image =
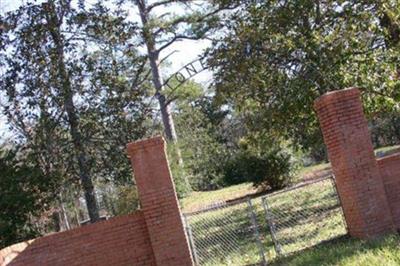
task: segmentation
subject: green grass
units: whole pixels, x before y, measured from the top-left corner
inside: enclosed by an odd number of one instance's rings
[[[274,217],[277,239],[283,249],[284,257],[278,256],[275,250],[268,227],[265,214],[260,197],[252,200],[257,222],[259,226],[263,250],[268,261],[275,265],[390,265],[400,265],[400,238],[395,236],[390,236],[380,240],[367,242],[354,240],[344,236],[346,232],[341,210],[338,206],[337,195],[330,180],[326,180],[283,193],[275,193],[267,195],[267,202]],[[188,216],[188,221],[192,230],[200,265],[253,265],[260,262],[261,257],[254,236],[247,203],[240,204],[228,207],[220,208],[207,212]],[[214,191],[192,193],[190,197],[181,200],[184,212],[196,211],[214,203],[219,203],[238,198],[257,192],[250,182]],[[329,164],[324,163],[303,168],[299,172],[297,182],[301,181],[307,173],[319,171],[329,168]],[[374,152],[386,155],[393,153],[399,146],[379,148]],[[336,241],[324,242],[336,238]]]
[[[244,197],[247,195],[259,192],[251,183],[245,183],[231,186],[217,190],[211,191],[192,192],[188,197],[181,199],[181,206],[184,211],[191,211],[203,208],[214,203],[232,200],[237,198]],[[298,178],[293,181],[296,183],[302,181],[302,178],[305,174],[316,171],[323,170],[330,167],[330,163],[323,163],[321,164],[305,167],[300,170],[298,174]]]
[[[275,218],[274,220],[277,233],[277,238],[284,252],[284,256],[278,257],[275,250],[266,222],[265,215],[260,198],[254,199],[252,201],[260,231],[263,248],[269,265],[282,266],[290,265],[309,266],[315,265],[372,266],[391,266],[400,265],[400,237],[396,235],[391,235],[381,239],[372,241],[364,241],[352,239],[347,236],[340,211],[337,207],[337,198],[329,179],[290,191],[268,195],[267,202]],[[246,202],[236,205],[222,208],[187,217],[192,230],[198,255],[202,265],[253,265],[260,262],[259,250],[254,237],[249,216],[248,206]]]
[[[268,196],[268,202],[275,217],[277,230],[277,237],[285,253],[291,253],[306,247],[314,245],[324,240],[329,239],[338,235],[342,235],[346,233],[344,222],[336,193],[333,184],[330,179],[308,185],[301,188],[278,194]]]
[[[197,192],[193,192],[190,196],[185,198],[181,200],[181,205],[183,209],[187,211],[194,210],[198,209],[211,204],[218,202],[230,200],[237,198],[247,196],[245,195],[256,193],[257,189],[253,187],[251,183],[244,183],[213,191]],[[322,163],[301,168],[298,172],[293,182],[296,183],[303,181],[304,176],[312,172],[315,172],[331,168],[330,167],[330,163]],[[400,145],[395,146],[390,146],[379,148],[375,150],[375,154],[379,154],[382,156],[386,156],[398,151],[400,149]]]
[[[248,214],[247,206],[245,203],[230,207],[219,209],[215,211],[208,212],[191,216],[188,220],[191,227],[198,256],[200,261],[200,265],[245,265],[258,262],[259,260],[257,246],[252,232],[250,228],[251,224]],[[270,245],[270,239],[268,239],[269,247]]]
[[[330,180],[326,180],[317,183],[283,193],[269,195],[266,200],[273,215],[277,238],[282,247],[284,254],[288,254],[308,247],[330,238],[345,234],[345,230],[340,210],[337,206],[337,199]],[[248,206],[245,202],[240,204],[218,209],[188,217],[188,221],[191,226],[198,256],[202,265],[250,265],[260,262],[259,250],[256,243],[251,225]],[[252,202],[260,232],[263,249],[267,259],[270,260],[277,257],[266,220],[266,215],[262,205],[261,198],[255,198]]]
[[[321,163],[319,164],[313,165],[301,168],[298,173],[298,174],[300,177],[311,172],[313,172],[328,169],[330,168],[330,163]]]
[[[400,237],[397,235],[389,235],[384,238],[376,240],[366,241],[351,239],[348,237],[343,237],[331,242],[322,244],[313,248],[296,253],[288,257],[275,260],[270,265],[279,266],[277,265],[288,266],[310,266],[317,265],[326,266],[330,265],[347,266],[359,266],[363,265],[370,266],[395,266],[400,265]]]
[[[217,190],[213,191],[194,192],[188,197],[181,199],[181,206],[184,211],[191,211],[195,210],[200,209],[211,204],[223,201],[231,200],[237,198],[245,196],[249,194],[257,192],[257,190],[253,187],[251,183],[245,183],[236,185]]]

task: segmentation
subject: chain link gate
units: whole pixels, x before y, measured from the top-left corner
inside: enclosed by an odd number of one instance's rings
[[[230,205],[216,205],[201,211],[184,214],[184,220],[186,224],[186,229],[192,251],[193,257],[197,265],[250,265],[265,261],[263,246],[260,239],[262,233],[258,231],[261,227],[257,224],[258,220],[252,203],[249,199],[238,204]]]
[[[184,214],[185,225],[192,252],[196,265],[267,265],[270,260],[313,246],[321,242],[343,235],[347,233],[343,214],[333,179],[329,177],[320,179],[314,182],[304,184],[252,199],[248,198],[238,202],[217,204],[196,212]]]
[[[285,255],[313,246],[317,244],[346,234],[347,230],[343,212],[333,178],[324,178],[315,182],[276,192],[268,195],[262,198],[271,234],[274,242],[277,255]]]

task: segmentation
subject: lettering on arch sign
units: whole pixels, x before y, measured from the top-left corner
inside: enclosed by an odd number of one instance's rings
[[[188,80],[195,76],[206,69],[207,69],[206,61],[206,57],[201,57],[187,64],[180,69],[169,77],[164,83],[163,86],[167,87],[172,90],[172,91],[177,89],[178,88]],[[172,81],[175,81],[173,85]]]

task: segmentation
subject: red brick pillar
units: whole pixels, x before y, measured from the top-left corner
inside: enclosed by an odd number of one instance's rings
[[[315,101],[315,109],[318,115],[325,143],[327,147],[329,157],[335,176],[339,195],[341,199],[344,212],[350,235],[361,238],[367,238],[377,236],[388,231],[392,231],[394,227],[383,184],[375,157],[366,119],[364,115],[359,89],[354,88],[351,88],[339,91],[330,92],[322,96]]]
[[[162,137],[156,137],[128,144],[127,148],[134,172],[136,182],[138,189],[141,206],[144,215],[157,265],[162,266],[180,266],[193,265],[191,254],[181,218],[180,209],[173,181],[171,176],[165,149],[165,142]]]

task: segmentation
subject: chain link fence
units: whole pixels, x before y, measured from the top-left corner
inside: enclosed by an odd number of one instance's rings
[[[341,236],[347,233],[342,211],[333,180],[329,177],[256,198],[249,198],[230,203],[221,203],[210,206],[198,211],[184,214],[185,224],[194,259],[197,265],[267,265],[270,260],[310,247],[324,241]]]
[[[247,265],[256,263],[264,259],[260,257],[259,248],[259,241],[257,235],[258,226],[253,212],[253,208],[247,200],[238,204],[230,205],[216,205],[204,210],[198,212],[190,213],[184,215],[193,255],[195,262],[199,265]]]
[[[264,204],[271,233],[273,237],[278,255],[285,255],[289,253],[295,252],[347,233],[346,225],[334,182],[331,178],[326,178],[318,181],[268,195],[262,198]]]

